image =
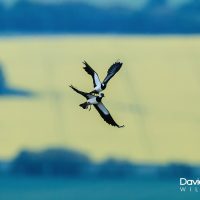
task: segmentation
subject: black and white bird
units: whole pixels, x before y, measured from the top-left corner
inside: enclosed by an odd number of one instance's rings
[[[84,109],[86,109],[90,106],[93,105],[99,113],[104,120],[105,121],[109,124],[113,126],[115,126],[119,128],[124,127],[124,125],[122,126],[118,125],[114,120],[107,109],[101,101],[105,94],[101,93],[97,96],[96,96],[92,94],[83,92],[77,89],[71,85],[69,86],[76,92],[83,96],[87,99],[87,101],[79,105],[80,106]]]
[[[98,75],[89,65],[85,60],[83,63],[85,66],[83,67],[86,72],[90,75],[91,75],[93,80],[94,90],[89,93],[95,93],[97,94],[104,90],[106,88],[107,84],[112,77],[119,71],[122,66],[123,63],[119,62],[116,62],[108,69],[107,74],[104,80],[102,81],[104,82],[101,82]]]

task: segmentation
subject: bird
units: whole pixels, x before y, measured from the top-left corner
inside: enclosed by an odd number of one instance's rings
[[[123,125],[121,126],[116,123],[112,117],[110,113],[107,109],[102,102],[102,97],[103,99],[104,95],[105,94],[101,93],[97,96],[92,94],[81,91],[74,87],[75,86],[70,85],[69,87],[73,89],[73,90],[81,95],[87,99],[87,101],[79,105],[81,107],[84,109],[88,109],[89,106],[93,105],[100,115],[104,120],[106,122],[110,125],[115,126],[119,128],[121,128],[125,126]]]
[[[93,80],[94,90],[89,93],[93,94],[91,93],[97,94],[101,92],[106,89],[107,85],[107,84],[112,77],[121,69],[123,63],[122,62],[118,62],[118,61],[113,64],[114,65],[111,65],[107,72],[107,74],[103,81],[104,82],[101,82],[98,75],[89,65],[86,61],[83,61],[84,67],[83,67],[86,72],[90,75],[91,75]]]

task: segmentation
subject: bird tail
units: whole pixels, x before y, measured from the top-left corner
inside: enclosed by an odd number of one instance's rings
[[[87,98],[87,93],[81,91],[74,87],[75,86],[70,85],[69,87],[73,89],[73,90],[86,98]]]
[[[85,102],[79,105],[79,106],[83,108],[83,109],[87,109],[88,108],[88,104],[89,103]]]

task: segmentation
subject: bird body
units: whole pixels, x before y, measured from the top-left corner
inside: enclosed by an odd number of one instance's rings
[[[100,84],[101,85],[97,85],[91,93],[99,93],[103,91],[102,85]]]
[[[92,105],[93,104],[97,104],[98,103],[96,97],[94,97],[92,98],[87,100],[87,103]]]
[[[93,104],[97,104],[102,101],[100,100],[103,98],[104,94],[102,97],[102,93],[101,92],[100,96],[95,96],[92,98],[87,100],[88,104],[93,105]]]
[[[95,108],[99,113],[104,120],[105,121],[109,124],[113,126],[115,126],[119,128],[124,127],[117,124],[112,117],[107,109],[102,102],[102,97],[103,99],[104,95],[105,94],[101,93],[97,96],[96,96],[92,94],[83,92],[79,90],[71,85],[69,86],[76,92],[83,96],[87,99],[87,101],[79,105],[84,109],[86,109],[90,106],[93,105]]]
[[[90,75],[92,76],[93,82],[94,90],[89,93],[95,93],[97,94],[101,92],[106,89],[107,85],[107,84],[112,77],[120,70],[123,63],[119,62],[116,62],[108,69],[107,74],[104,80],[102,81],[104,82],[101,82],[98,75],[89,65],[85,60],[83,63],[85,66],[84,65],[84,70]]]
[[[95,96],[90,98],[84,103],[80,104],[80,105],[83,109],[87,109],[89,105],[90,106],[96,104],[97,104],[102,101],[100,100],[104,97]]]

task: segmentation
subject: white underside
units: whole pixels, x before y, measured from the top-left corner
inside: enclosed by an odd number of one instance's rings
[[[101,85],[97,85],[94,89],[95,91],[100,92],[102,91]]]
[[[98,76],[95,72],[94,76],[96,87],[94,89],[98,92],[102,91],[101,86],[101,81],[100,81]]]
[[[92,98],[87,101],[90,105],[97,104],[99,103],[96,101],[96,97],[95,97],[93,98]]]

